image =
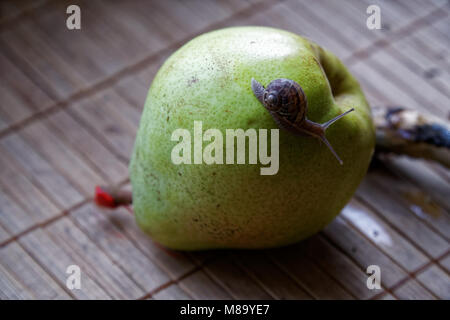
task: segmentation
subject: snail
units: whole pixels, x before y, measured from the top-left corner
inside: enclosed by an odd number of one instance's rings
[[[353,108],[322,124],[316,123],[306,118],[307,104],[306,96],[300,85],[293,80],[280,78],[274,80],[265,88],[259,82],[252,78],[251,85],[254,94],[272,116],[279,127],[295,134],[308,135],[316,138],[325,143],[342,166],[343,162],[325,137],[325,132],[328,127],[342,117],[355,110]]]

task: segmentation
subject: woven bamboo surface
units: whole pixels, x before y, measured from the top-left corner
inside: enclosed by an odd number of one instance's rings
[[[1,69],[0,102],[0,299],[7,299],[278,299],[450,299],[450,172],[439,165],[398,157],[386,158],[382,165],[369,172],[352,200],[336,219],[319,234],[301,243],[281,249],[260,251],[216,251],[193,253],[170,252],[155,244],[136,227],[132,216],[125,208],[113,211],[103,210],[92,204],[93,186],[100,184],[129,185],[127,166],[146,93],[155,73],[163,61],[181,45],[196,35],[220,27],[240,25],[267,25],[286,29],[308,37],[336,53],[359,79],[372,105],[403,105],[448,118],[450,110],[450,7],[447,1],[404,0],[400,1],[363,0],[357,1],[238,0],[224,1],[11,1],[0,2],[0,63]],[[81,9],[82,30],[72,32],[66,28],[66,7],[77,3]],[[381,7],[383,30],[369,30],[366,26],[366,9],[372,3]],[[66,287],[66,267],[79,264],[82,272],[82,289],[73,291]],[[368,290],[366,268],[373,264],[379,265],[382,272],[382,290]]]

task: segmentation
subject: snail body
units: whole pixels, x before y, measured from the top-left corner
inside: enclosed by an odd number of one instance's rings
[[[325,143],[342,166],[343,162],[337,154],[325,136],[325,132],[328,127],[342,117],[354,110],[353,108],[322,124],[316,123],[306,118],[307,106],[307,99],[303,90],[299,84],[292,80],[282,78],[273,80],[266,88],[257,81],[252,78],[251,85],[253,92],[256,97],[269,112],[279,127],[297,135],[308,135],[316,138]]]

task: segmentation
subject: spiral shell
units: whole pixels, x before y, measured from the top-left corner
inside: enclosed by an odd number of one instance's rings
[[[280,78],[272,81],[267,87],[264,94],[264,104],[269,111],[277,113],[277,115],[292,123],[299,125],[303,122],[306,116],[307,104],[306,96],[300,85],[293,80]]]

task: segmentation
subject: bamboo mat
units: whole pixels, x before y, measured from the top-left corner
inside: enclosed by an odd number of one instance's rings
[[[450,7],[447,1],[383,1],[379,0],[349,1],[241,0],[219,1],[11,1],[0,2],[0,64],[1,68],[0,107],[0,299],[179,299],[450,299],[450,218],[450,172],[437,165],[404,158],[387,158],[367,175],[353,199],[337,218],[319,234],[301,243],[281,249],[260,251],[213,251],[194,253],[171,252],[161,248],[138,230],[130,213],[125,209],[111,211],[99,209],[92,203],[93,187],[99,184],[129,185],[127,166],[146,92],[158,67],[178,47],[196,35],[220,27],[240,25],[265,25],[283,28],[308,37],[336,53],[359,79],[372,105],[403,105],[448,118],[450,110]],[[82,273],[82,289],[70,291],[66,286],[66,267],[74,264],[80,266]],[[66,7],[77,3],[81,9],[81,31],[71,31],[66,28]],[[381,7],[382,30],[369,30],[366,26],[366,9],[372,3]],[[383,289],[368,290],[366,268],[373,264],[380,265]]]

